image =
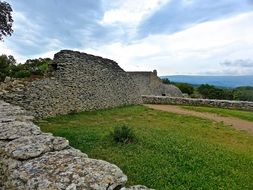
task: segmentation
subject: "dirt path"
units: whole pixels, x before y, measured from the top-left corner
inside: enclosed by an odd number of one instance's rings
[[[181,108],[181,107],[173,105],[155,105],[147,104],[144,106],[146,106],[153,109],[164,111],[171,112],[179,114],[186,115],[194,116],[211,120],[218,122],[224,122],[224,124],[235,128],[239,130],[245,130],[253,134],[253,122],[243,120],[238,118],[230,117],[226,117],[220,116],[216,114],[204,112],[198,112]]]

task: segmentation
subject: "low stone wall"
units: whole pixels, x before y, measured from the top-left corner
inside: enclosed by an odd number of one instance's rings
[[[146,104],[164,104],[183,105],[203,106],[209,106],[223,108],[237,109],[244,110],[253,111],[253,102],[241,101],[218,100],[204,99],[200,99],[184,98],[178,97],[150,96],[142,96],[143,103]]]
[[[116,166],[105,161],[88,158],[88,156],[78,150],[71,147],[66,139],[59,137],[55,137],[50,134],[41,132],[38,126],[37,126],[32,122],[33,116],[31,116],[25,111],[18,106],[14,106],[6,102],[0,101],[0,190],[74,190],[78,189],[97,190],[135,190],[148,189],[143,186],[124,187],[128,177]]]

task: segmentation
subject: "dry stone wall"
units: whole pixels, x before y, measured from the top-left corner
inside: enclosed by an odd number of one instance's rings
[[[161,95],[167,96],[178,97],[182,97],[182,93],[177,87],[173,85],[163,84],[161,80],[157,75],[157,73],[155,69],[153,72],[128,72],[134,81],[137,85],[140,91],[141,95],[152,95],[163,96]]]
[[[59,137],[55,137],[50,134],[41,132],[39,127],[32,122],[33,116],[29,115],[26,111],[17,106],[14,106],[0,100],[0,190],[145,190],[149,189],[144,186],[139,185],[128,188],[124,186],[127,180],[126,175],[116,166],[105,161],[88,158],[88,156],[78,150],[71,147],[66,139]]]
[[[177,97],[173,97],[153,96],[142,96],[143,103],[148,104],[166,104],[183,105],[202,106],[209,106],[223,108],[227,108],[244,110],[253,111],[253,102],[241,101],[237,101],[221,100],[201,99],[183,98]]]
[[[30,113],[37,117],[44,117],[53,116],[59,114],[66,114],[72,112],[77,112],[94,110],[126,105],[133,104],[141,104],[141,96],[138,88],[128,73],[119,67],[117,63],[111,60],[79,52],[67,50],[63,50],[55,55],[53,63],[49,67],[49,71],[48,76],[42,79],[31,82],[16,90],[1,93],[0,98],[6,101],[20,106],[32,112]]]
[[[32,122],[34,117],[45,117],[76,112],[94,110],[132,104],[139,104],[142,102],[140,92],[138,88],[130,76],[123,70],[114,61],[74,51],[64,50],[55,55],[54,61],[49,67],[48,75],[43,78],[38,78],[32,81],[20,80],[10,81],[0,85],[0,190],[113,190],[148,190],[148,188],[140,185],[129,187],[123,187],[128,179],[121,170],[116,166],[105,161],[88,158],[87,155],[71,147],[66,139],[59,137],[55,137],[51,134],[41,132],[39,127]]]

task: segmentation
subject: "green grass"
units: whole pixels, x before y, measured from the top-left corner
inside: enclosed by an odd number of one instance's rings
[[[131,106],[121,108],[92,112],[88,112],[56,117],[41,121],[38,124],[44,132],[51,132],[58,136],[66,137],[70,142],[71,146],[75,147],[88,154],[90,158],[102,159],[118,165],[128,177],[128,185],[141,184],[158,190],[181,189],[253,189],[253,137],[249,134],[245,132],[241,132],[225,126],[220,123],[215,123],[207,120],[189,116],[184,116],[160,111],[152,110],[142,106]],[[125,124],[133,128],[137,138],[137,142],[125,145],[115,144],[109,135],[115,125]]]
[[[217,115],[228,117],[234,117],[249,121],[253,121],[253,111],[245,111],[239,110],[227,109],[217,108],[209,107],[205,107],[187,106],[181,106],[181,107],[186,109],[195,111],[200,112],[205,112],[219,114]]]

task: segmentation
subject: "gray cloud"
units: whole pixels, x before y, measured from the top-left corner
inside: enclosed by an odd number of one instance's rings
[[[139,27],[139,37],[144,37],[150,34],[165,33],[171,33],[179,31],[196,24],[210,20],[218,19],[223,17],[242,12],[251,11],[253,7],[251,2],[253,2],[252,0],[221,0],[217,1],[209,0],[188,0],[190,1],[182,0],[171,0],[163,7],[141,23]]]
[[[13,38],[10,43],[11,48],[17,53],[25,55],[31,55],[41,53],[47,51],[58,46],[62,46],[59,48],[70,48],[91,47],[92,45],[104,42],[111,37],[110,32],[111,28],[99,24],[99,21],[102,19],[104,10],[102,0],[77,0],[73,1],[65,0],[31,0],[19,1],[9,0],[15,12],[22,14],[26,19],[14,18],[14,24],[15,28]],[[51,44],[56,41],[60,43]]]
[[[253,60],[248,59],[244,60],[245,59],[238,59],[240,60],[230,61],[225,61],[219,64],[223,65],[221,66],[232,67],[253,67]]]

